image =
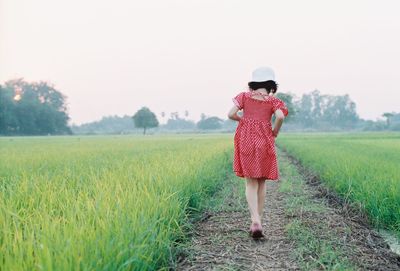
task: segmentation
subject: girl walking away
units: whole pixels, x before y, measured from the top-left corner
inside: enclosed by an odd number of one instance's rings
[[[288,114],[288,110],[285,103],[274,95],[277,90],[277,86],[274,73],[272,69],[268,67],[261,67],[253,71],[251,80],[248,84],[249,90],[237,94],[233,99],[234,105],[228,113],[228,117],[239,122],[236,131],[234,138],[234,155],[233,168],[236,175],[246,179],[246,195],[251,217],[250,235],[254,238],[259,238],[263,237],[262,224],[262,216],[264,207],[266,192],[265,180],[276,181],[280,180],[275,147],[275,139],[278,135],[284,119]],[[274,125],[272,128],[271,119],[272,115],[276,115]],[[243,116],[237,114],[239,110],[243,110]]]

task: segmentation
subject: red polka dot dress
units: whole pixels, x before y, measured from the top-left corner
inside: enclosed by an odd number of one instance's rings
[[[234,139],[234,154],[233,169],[236,175],[240,177],[246,177],[272,180],[279,181],[279,173],[275,147],[275,139],[272,133],[272,129],[271,118],[273,114],[277,109],[281,109],[286,117],[289,113],[285,103],[277,97],[264,95],[264,100],[258,100],[252,97],[256,93],[253,91],[242,92],[233,98],[233,101],[238,108],[243,110],[243,115],[237,127]]]

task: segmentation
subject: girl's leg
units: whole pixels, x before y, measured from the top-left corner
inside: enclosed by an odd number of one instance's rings
[[[259,212],[258,214],[258,179],[246,178],[246,197],[248,204],[251,216],[251,219],[253,223],[257,223],[261,224]]]
[[[263,215],[264,205],[265,207],[266,190],[266,186],[265,179],[262,179],[258,180],[258,189],[257,194],[258,192],[258,213],[261,221]]]

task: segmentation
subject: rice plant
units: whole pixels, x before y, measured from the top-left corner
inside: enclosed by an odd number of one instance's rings
[[[295,156],[304,164],[320,175],[327,186],[335,190],[344,197],[359,204],[368,214],[371,221],[375,226],[394,230],[400,236],[400,133],[356,133],[306,134],[296,133],[294,134],[285,134],[277,140],[277,144]]]
[[[215,189],[224,182],[227,170],[230,170],[232,147],[230,136],[189,136],[139,137],[120,136],[0,138],[0,270],[150,270],[168,268],[173,252],[174,243],[185,235],[184,225],[188,222],[188,211],[199,207],[202,201],[207,200]]]

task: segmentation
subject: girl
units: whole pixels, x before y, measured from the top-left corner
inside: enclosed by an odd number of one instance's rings
[[[277,92],[277,87],[273,70],[267,67],[262,67],[253,71],[252,76],[252,80],[248,83],[249,91],[242,92],[233,98],[234,105],[228,113],[228,117],[239,122],[236,131],[234,139],[234,157],[233,168],[237,176],[246,178],[246,196],[251,216],[250,235],[254,238],[258,238],[263,237],[261,219],[263,212],[266,190],[265,180],[278,181],[279,179],[278,167],[275,148],[275,139],[278,135],[284,119],[288,114],[288,110],[285,103],[273,95]],[[274,127],[272,129],[271,117],[274,113],[275,119]],[[242,108],[244,113],[242,117],[237,114]]]

